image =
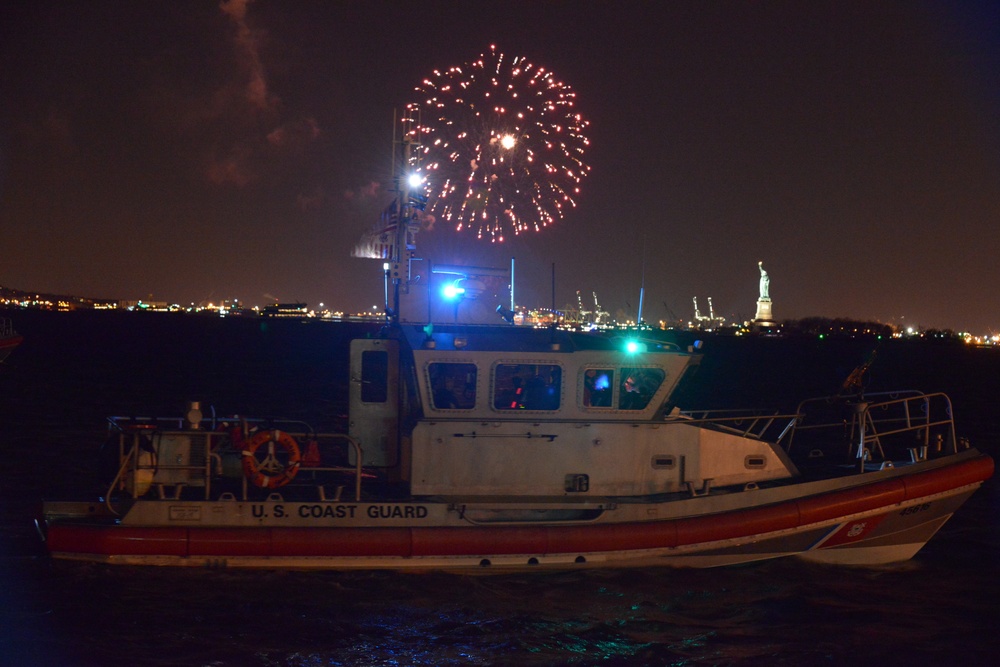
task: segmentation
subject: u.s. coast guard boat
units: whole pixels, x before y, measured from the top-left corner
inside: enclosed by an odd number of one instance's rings
[[[791,555],[827,563],[870,565],[910,559],[993,472],[993,461],[956,436],[948,396],[915,392],[840,396],[806,401],[791,413],[696,412],[675,405],[676,392],[701,359],[701,350],[655,340],[522,327],[396,324],[350,343],[349,427],[342,433],[314,432],[307,424],[269,420],[205,418],[195,403],[179,418],[114,418],[104,452],[106,492],[90,502],[46,502],[42,527],[50,554],[59,558],[126,564],[291,568],[489,570],[616,567],[662,565],[710,567]]]

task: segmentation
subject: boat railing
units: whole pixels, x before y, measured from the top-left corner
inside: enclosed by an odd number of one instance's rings
[[[956,435],[950,398],[944,393],[926,393],[908,390],[897,392],[884,392],[846,397],[838,396],[809,399],[800,403],[797,409],[800,415],[787,440],[786,451],[791,453],[792,447],[809,448],[808,456],[816,458],[833,454],[816,443],[833,442],[843,456],[856,460],[862,471],[866,464],[878,460],[890,462],[908,456],[911,461],[925,460],[930,454],[957,452],[959,445]]]
[[[15,335],[15,329],[14,331],[12,320],[4,317],[0,317],[0,338],[11,337]]]
[[[113,501],[117,488],[125,486],[123,480],[130,471],[134,476],[138,467],[136,463],[139,447],[137,439],[128,449],[126,453],[120,457],[120,463],[114,476],[111,481],[107,491],[103,497],[106,507],[112,514],[116,515],[120,514],[115,507]]]
[[[685,423],[708,427],[713,427],[743,437],[780,443],[792,429],[799,415],[777,412],[766,412],[751,410],[706,409],[698,410],[681,411],[668,417],[668,419],[680,419]]]
[[[316,433],[304,422],[289,420],[253,420],[241,418],[214,419],[194,424],[175,418],[139,417],[110,417],[108,421],[112,437],[108,441],[117,447],[117,467],[105,495],[105,504],[116,515],[112,500],[123,492],[133,500],[155,491],[160,499],[179,499],[186,489],[202,487],[206,501],[217,495],[219,482],[240,479],[239,494],[244,501],[251,497],[251,488],[242,466],[246,443],[258,429],[280,430],[291,436],[299,447],[301,457],[293,479],[300,487],[307,479],[318,489],[320,500],[339,500],[346,484],[337,485],[333,498],[327,498],[322,477],[331,473],[350,475],[353,500],[360,501],[364,456],[360,444],[347,433]]]
[[[324,465],[320,462],[301,462],[297,476],[311,475],[315,481],[316,473],[345,473],[353,476],[353,498],[355,502],[361,501],[361,490],[363,475],[363,450],[357,441],[349,435],[344,433],[332,433],[298,434],[290,431],[289,434],[298,439],[312,438],[304,441],[316,443],[317,447],[321,444],[329,445],[337,441],[343,441],[350,447],[353,454],[348,460],[354,460],[354,465]],[[334,498],[326,498],[323,484],[317,484],[321,500],[340,500],[341,489],[336,490]],[[249,486],[248,479],[243,475],[242,484],[244,499],[248,496]]]

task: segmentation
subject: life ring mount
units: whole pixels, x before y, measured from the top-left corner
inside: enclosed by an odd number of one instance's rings
[[[295,439],[289,433],[276,429],[265,429],[257,432],[246,444],[246,448],[242,450],[242,463],[245,476],[254,485],[261,488],[277,488],[288,484],[296,475],[300,467],[301,451]],[[287,462],[283,463],[278,459],[277,452],[279,446],[287,457]],[[266,452],[263,458],[258,459],[257,450],[266,445]]]

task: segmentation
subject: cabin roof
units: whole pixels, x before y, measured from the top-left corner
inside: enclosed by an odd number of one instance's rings
[[[627,334],[623,332],[579,332],[557,329],[514,326],[447,324],[422,325],[418,324],[404,324],[400,327],[412,349],[462,350],[473,351],[545,352],[568,353],[586,350],[606,350],[610,351],[622,349],[631,340],[644,345],[644,353],[684,351],[677,343],[637,334]]]

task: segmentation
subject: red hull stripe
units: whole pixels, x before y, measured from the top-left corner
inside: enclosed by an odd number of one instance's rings
[[[49,527],[48,547],[51,552],[108,555],[149,555],[209,557],[391,557],[579,553],[650,549],[682,546],[768,533],[873,510],[980,482],[991,477],[995,465],[990,457],[983,456],[952,466],[864,486],[765,507],[683,519],[607,525],[390,528],[217,528],[104,526],[91,524],[56,523]]]
[[[23,337],[19,336],[0,340],[0,349],[4,349],[13,348],[17,347],[23,341]]]
[[[906,488],[901,479],[894,479],[872,485],[804,499],[798,502],[802,524],[826,521],[851,514],[872,510],[893,505],[907,500]],[[941,490],[961,485],[961,484],[943,486]]]

